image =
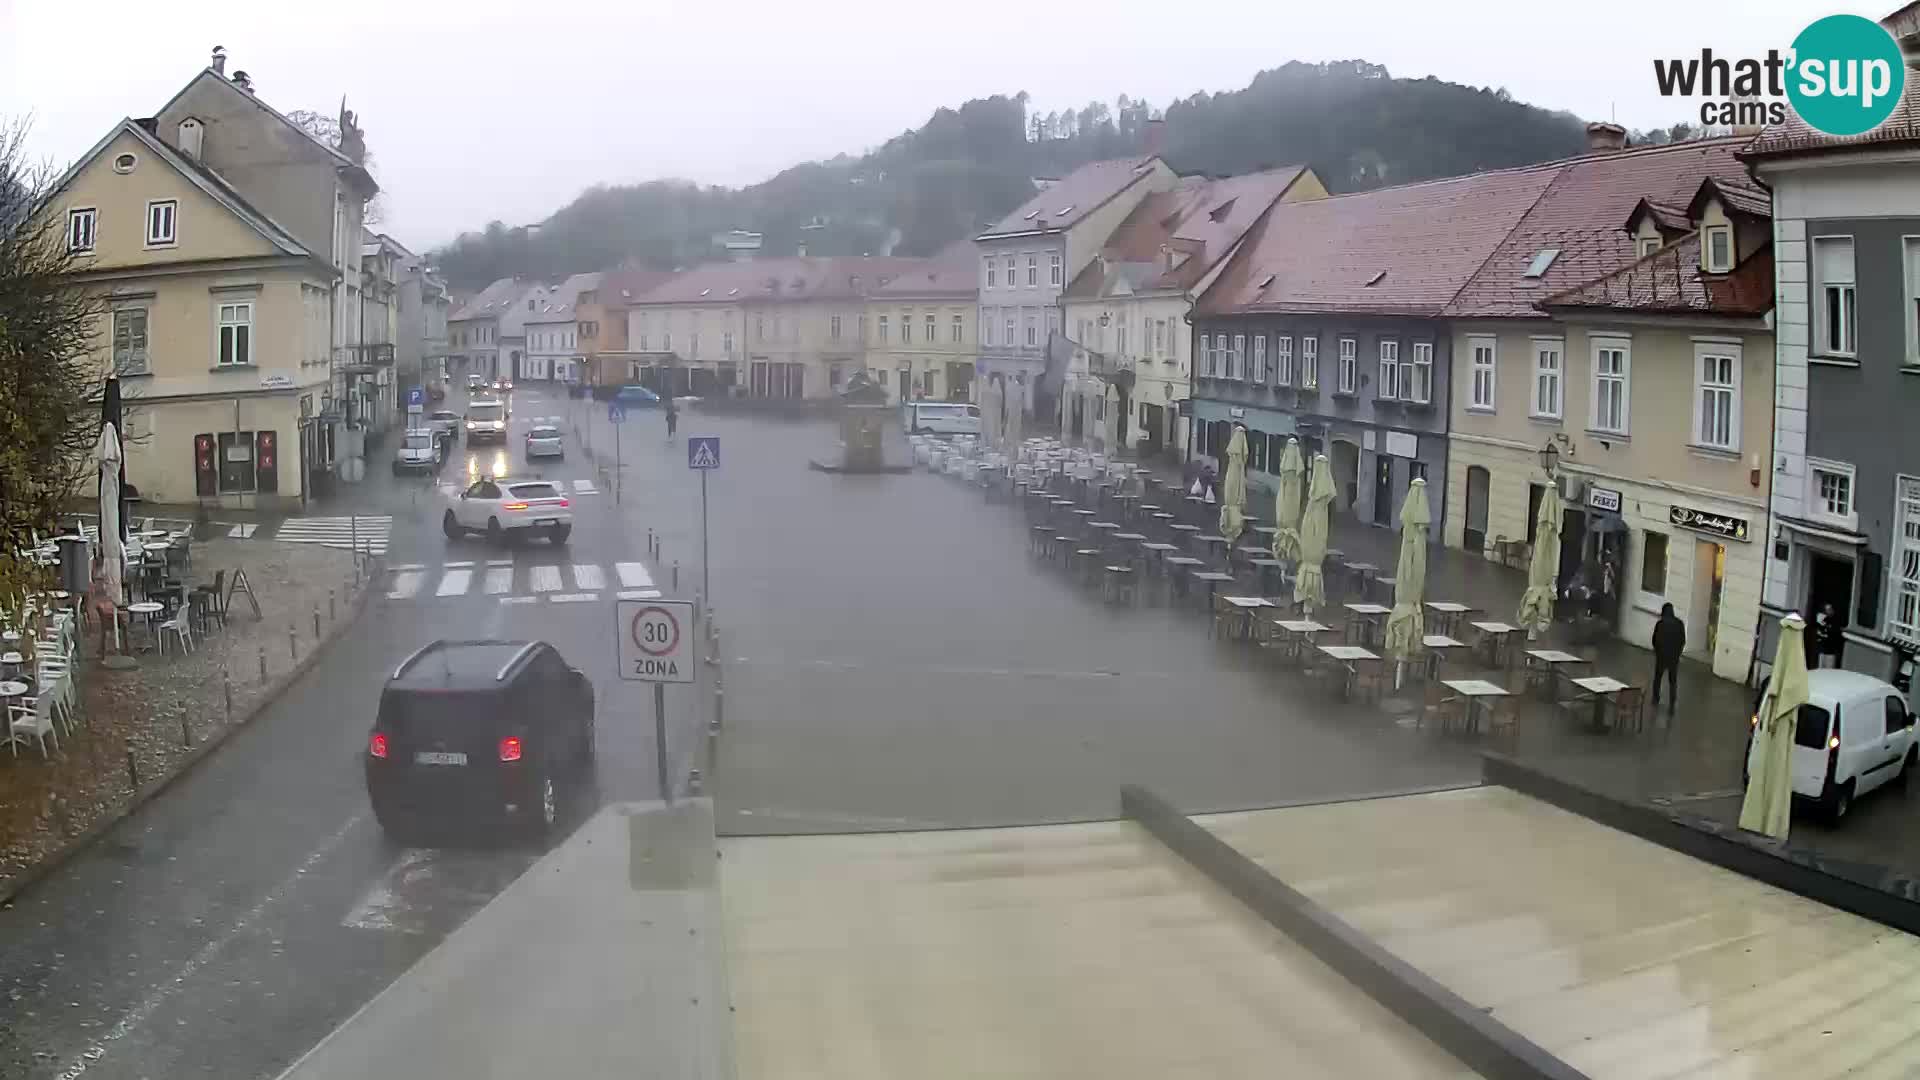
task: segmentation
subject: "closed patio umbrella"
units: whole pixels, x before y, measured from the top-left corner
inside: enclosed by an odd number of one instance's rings
[[[1305,483],[1305,466],[1297,439],[1289,437],[1279,466],[1275,505],[1275,534],[1272,548],[1275,559],[1298,559],[1300,554],[1300,540],[1299,527]]]
[[[122,594],[123,554],[121,500],[121,477],[124,461],[124,453],[115,423],[104,423],[97,441],[99,513],[98,540],[107,596],[113,603],[118,603]],[[115,648],[120,645],[117,620],[114,627]]]
[[[1529,570],[1528,583],[1520,602],[1516,621],[1528,630],[1530,638],[1547,629],[1552,621],[1557,588],[1557,580],[1560,557],[1560,531],[1563,509],[1556,485],[1551,483],[1546,487],[1536,514],[1536,532]]]
[[[1003,430],[1004,440],[1009,447],[1018,447],[1023,440],[1025,396],[1023,383],[1015,382],[1009,387],[1002,388],[1005,398],[1004,406],[1005,424]]]
[[[1809,683],[1803,637],[1806,625],[1800,615],[1793,612],[1782,618],[1773,664],[1748,755],[1748,780],[1739,821],[1740,828],[1784,841],[1788,833],[1791,807],[1791,763],[1798,709],[1809,700]]]
[[[1427,565],[1427,546],[1431,517],[1424,478],[1414,478],[1400,512],[1401,536],[1395,579],[1394,604],[1386,625],[1384,645],[1389,654],[1399,660],[1410,660],[1419,652],[1423,635],[1422,601]]]
[[[1000,429],[1001,416],[1000,395],[997,383],[989,379],[983,390],[981,407],[983,442],[990,446],[999,447],[1004,443]]]
[[[1246,493],[1245,463],[1248,451],[1245,427],[1235,425],[1227,451],[1227,466],[1223,489],[1219,525],[1221,534],[1231,543],[1237,539],[1245,525],[1244,513]]]
[[[1322,563],[1327,549],[1329,526],[1328,514],[1335,492],[1330,466],[1325,454],[1315,456],[1301,524],[1300,536],[1301,550],[1294,592],[1295,601],[1302,604],[1305,611],[1326,603]]]

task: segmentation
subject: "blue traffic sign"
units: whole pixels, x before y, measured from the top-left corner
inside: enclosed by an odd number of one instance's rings
[[[420,405],[424,404],[424,391],[420,388],[416,387],[408,390],[407,405]]]
[[[624,423],[626,416],[626,408],[620,403],[614,402],[609,404],[608,411],[608,421],[614,425]]]
[[[689,436],[687,441],[688,467],[694,470],[711,470],[720,468],[720,439],[716,436]]]

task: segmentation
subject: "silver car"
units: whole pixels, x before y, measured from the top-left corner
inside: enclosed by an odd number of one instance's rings
[[[406,430],[391,465],[395,476],[408,472],[430,473],[438,470],[442,460],[439,440],[431,429],[417,428]]]
[[[558,428],[550,425],[539,425],[532,428],[526,436],[525,455],[529,461],[537,457],[565,458],[561,434]]]

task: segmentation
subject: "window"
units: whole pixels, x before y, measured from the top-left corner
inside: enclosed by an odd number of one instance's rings
[[[1662,243],[1659,236],[1642,237],[1637,240],[1636,253],[1638,257],[1644,257],[1652,254],[1660,250]]]
[[[1669,537],[1662,533],[1647,531],[1644,535],[1639,588],[1641,592],[1655,596],[1664,595],[1666,591],[1669,561]]]
[[[1026,257],[1027,286],[1036,288],[1038,284],[1038,258],[1036,254],[1028,253]]]
[[[1406,395],[1409,400],[1420,403],[1429,403],[1431,399],[1433,345],[1429,342],[1418,342],[1413,344],[1413,361],[1411,367],[1404,373],[1411,376],[1411,384],[1407,389]]]
[[[930,312],[924,315],[924,341],[929,344],[935,343],[937,339],[937,322],[936,315]]]
[[[836,341],[840,339],[842,331],[842,318],[838,315],[830,316],[830,338]]]
[[[1351,394],[1356,393],[1357,377],[1357,340],[1353,338],[1341,338],[1338,342],[1338,358],[1337,389],[1338,393]]]
[[[245,365],[252,363],[250,345],[253,311],[252,302],[220,304],[218,308],[218,365],[223,366]]]
[[[123,375],[145,374],[149,372],[148,345],[148,311],[144,308],[121,308],[112,311],[113,365],[116,372]]]
[[[1247,374],[1246,365],[1247,356],[1246,351],[1246,335],[1237,333],[1233,338],[1232,350],[1229,356],[1229,379],[1244,380]]]
[[[700,353],[700,336],[698,332],[694,330],[689,337],[689,358],[697,358]]]
[[[673,336],[670,330],[663,332],[662,350],[668,352],[672,352],[674,348],[673,341]]]
[[[1920,365],[1920,237],[1905,237],[1905,305],[1907,313],[1907,346],[1905,363],[1909,365]]]
[[[1055,287],[1062,285],[1062,256],[1057,252],[1050,254],[1050,284]]]
[[[884,343],[887,339],[890,327],[888,315],[882,314],[877,316],[877,336],[880,342]]]
[[[1402,397],[1400,381],[1399,341],[1382,339],[1379,343],[1379,380],[1376,396],[1380,398],[1391,399]]]
[[[900,319],[900,340],[902,344],[910,344],[912,340],[912,314],[910,310],[903,310]]]
[[[1695,441],[1697,445],[1731,451],[1739,450],[1739,379],[1741,359],[1738,346],[1696,343],[1697,405],[1695,421]]]
[[[730,357],[734,355],[734,333],[730,330],[724,330],[722,336],[722,349],[723,355]]]
[[[1274,338],[1274,381],[1281,385],[1292,385],[1294,380],[1293,361],[1293,340],[1291,336],[1281,335]]]
[[[1831,356],[1852,357],[1855,353],[1856,325],[1854,259],[1853,237],[1816,237],[1813,241],[1814,269],[1818,286],[1818,322],[1815,352]]]
[[[1592,345],[1593,399],[1591,425],[1594,430],[1625,435],[1629,432],[1630,378],[1630,362],[1629,343],[1623,339],[1595,338]]]
[[[1038,325],[1037,316],[1029,310],[1024,316],[1025,326],[1025,338],[1027,346],[1034,346],[1038,344]]]
[[[997,274],[997,265],[993,257],[987,255],[983,260],[985,275],[985,287],[992,288],[996,286]]]
[[[1016,320],[1010,308],[1006,313],[1003,320],[1004,336],[1004,343],[1009,346],[1017,345],[1016,332]]]
[[[1562,386],[1561,382],[1563,343],[1560,339],[1535,339],[1533,343],[1534,359],[1534,388],[1529,415],[1543,418],[1560,419],[1562,407]]]
[[[95,240],[96,210],[92,208],[68,210],[67,240],[69,250],[75,252],[90,252],[94,250]]]
[[[1202,333],[1199,338],[1199,342],[1201,349],[1201,361],[1200,374],[1204,377],[1213,377],[1215,368],[1215,358],[1212,335]]]
[[[1307,389],[1317,389],[1319,372],[1318,357],[1318,336],[1301,337],[1300,345],[1301,353],[1301,372],[1300,385]]]
[[[980,337],[982,345],[993,345],[993,315],[991,309],[982,309],[980,320]]]
[[[963,316],[959,314],[954,314],[951,319],[950,332],[950,341],[957,344],[963,342],[964,332],[964,325]]]
[[[1005,283],[1008,288],[1017,287],[1016,255],[1009,254],[1004,257],[1003,264]]]
[[[1854,492],[1855,471],[1851,464],[1809,457],[1808,461],[1806,506],[1810,517],[1830,522],[1849,529],[1856,527]]]
[[[1167,351],[1167,320],[1151,320],[1151,331],[1152,337],[1150,351],[1155,355],[1165,355]]]
[[[878,384],[882,387],[888,387],[889,372],[884,367],[876,371]]]
[[[1052,306],[1045,307],[1046,315],[1046,337],[1048,341],[1059,332],[1061,324],[1061,314],[1059,308]]]
[[[1710,273],[1725,273],[1733,268],[1733,239],[1731,226],[1722,225],[1709,227],[1705,231],[1705,246],[1706,270]]]
[[[1252,367],[1251,376],[1253,382],[1264,384],[1267,380],[1267,339],[1265,334],[1259,334],[1254,336],[1252,343]]]
[[[1920,643],[1920,479],[1902,476],[1897,481],[1897,499],[1896,560],[1894,587],[1895,593],[1889,628],[1892,633],[1910,643]]]
[[[175,243],[176,235],[176,218],[178,206],[177,200],[156,200],[147,203],[147,215],[146,246],[168,246]]]

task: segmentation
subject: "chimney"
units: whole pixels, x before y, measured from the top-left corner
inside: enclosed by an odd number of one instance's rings
[[[226,52],[223,46],[215,45],[212,50],[211,67],[216,74],[224,76],[226,64]]]
[[[1626,130],[1623,126],[1609,122],[1593,122],[1586,125],[1590,153],[1604,153],[1622,150],[1626,144]]]
[[[230,79],[239,89],[250,94],[253,92],[253,87],[252,80],[246,71],[236,71]]]
[[[197,118],[188,117],[178,125],[176,146],[183,155],[197,162],[202,160],[204,127]]]
[[[1162,152],[1164,135],[1165,121],[1160,118],[1152,118],[1145,123],[1144,144],[1144,152],[1148,155],[1158,155]]]
[[[807,249],[805,243],[799,243],[796,247],[796,257],[805,258],[807,254]]]

